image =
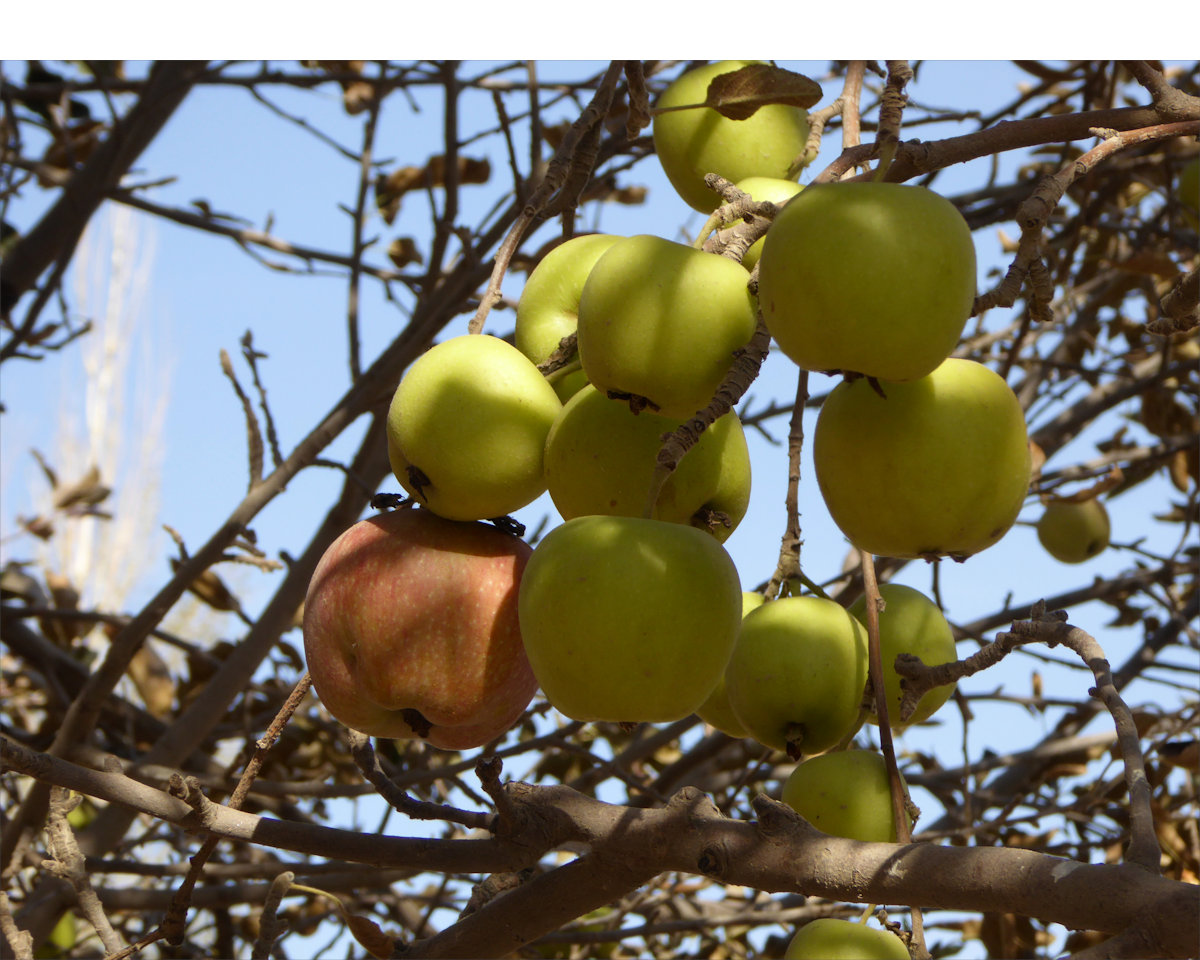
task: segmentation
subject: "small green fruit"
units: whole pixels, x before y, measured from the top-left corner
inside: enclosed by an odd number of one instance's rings
[[[830,600],[807,596],[780,599],[765,603],[746,614],[725,674],[727,695],[736,717],[753,738],[796,759],[825,752],[853,734],[861,722],[860,710],[867,674],[867,637],[864,629],[843,607]]]
[[[1023,412],[1016,396],[1001,377],[980,363],[951,357],[929,375],[910,382],[880,384],[884,397],[864,378],[841,383],[825,399],[815,428],[813,454],[818,484],[833,520],[856,548],[875,554],[900,558],[966,557],[996,543],[1014,523],[1027,493],[1031,474],[1031,460]]]
[[[973,306],[976,286],[976,257],[971,231],[953,203],[924,187],[899,183],[812,184],[786,205],[767,230],[760,262],[758,297],[766,325],[782,351],[804,370],[853,372],[888,381],[909,381],[931,373],[954,349]]]
[[[536,365],[542,363],[559,345],[561,339],[576,331],[580,296],[587,277],[599,257],[621,238],[600,233],[570,238],[546,254],[530,274],[521,293],[516,312],[514,339],[516,347]],[[563,404],[588,381],[581,369],[550,379]]]
[[[734,713],[729,702],[724,674],[713,691],[697,711],[697,715],[707,723],[731,737],[742,738],[750,736]],[[759,592],[747,591],[742,593],[742,611],[743,617],[752,610],[762,605],[766,598]]]
[[[406,491],[436,514],[451,520],[480,520],[505,516],[530,503],[545,491],[543,448],[550,428],[562,407],[557,395],[533,363],[518,350],[500,338],[479,334],[456,337],[435,345],[412,364],[394,394],[387,417],[388,452],[393,472]]]
[[[735,565],[721,545],[711,535],[686,525],[633,517],[591,515],[569,520],[552,530],[536,547],[522,576],[519,600],[520,628],[530,662],[546,698],[558,711],[576,720],[623,722],[670,722],[692,715],[718,683],[737,637],[741,611],[741,590]]]
[[[668,180],[687,204],[707,214],[720,205],[721,196],[707,187],[703,177],[711,171],[734,183],[753,176],[783,178],[805,148],[808,135],[807,112],[799,107],[769,103],[744,120],[731,120],[709,107],[660,113],[655,116],[652,131],[656,151]],[[717,76],[733,72],[757,61],[737,60],[716,62],[681,74],[664,92],[655,105],[660,108],[705,103],[710,82]]]
[[[686,420],[707,406],[728,373],[736,351],[747,344],[756,328],[756,309],[744,268],[732,260],[648,234],[619,240],[598,259],[584,286],[579,306],[578,343],[583,368],[591,383],[603,394],[645,398],[653,411],[676,420]]]
[[[861,924],[836,918],[821,918],[809,922],[798,931],[789,943],[784,955],[785,960],[910,960],[910,955],[902,940],[890,932],[865,926]]]
[[[37,949],[33,954],[36,960],[52,960],[56,958],[68,956],[75,946],[78,938],[77,922],[74,912],[67,910],[59,919],[47,938]]]
[[[546,442],[545,469],[549,494],[563,519],[592,514],[643,516],[663,436],[675,430],[681,423],[646,411],[634,415],[627,403],[607,398],[589,384],[569,400],[551,428]],[[705,528],[723,543],[745,515],[749,501],[751,464],[745,437],[736,414],[731,411],[712,423],[669,476],[656,501],[653,518]]]
[[[819,830],[830,835],[871,842],[896,842],[897,836],[892,810],[891,796],[885,758],[877,752],[865,750],[843,750],[807,759],[798,765],[785,782],[782,791],[782,800]]]
[[[1082,563],[1099,554],[1109,545],[1111,532],[1109,515],[1103,503],[1096,498],[1083,501],[1068,501],[1058,500],[1048,503],[1036,527],[1039,541],[1049,554],[1061,562],[1071,564]]]
[[[884,584],[879,588],[886,605],[879,616],[880,648],[890,725],[897,729],[924,721],[943,705],[953,693],[956,685],[948,684],[929,690],[918,702],[914,712],[906,721],[900,718],[900,705],[902,695],[901,678],[894,668],[896,657],[903,653],[916,655],[929,667],[957,660],[953,630],[936,604],[920,592],[910,587],[897,584]],[[866,595],[849,607],[849,612],[866,627]],[[877,723],[878,719],[872,707],[870,721]]]

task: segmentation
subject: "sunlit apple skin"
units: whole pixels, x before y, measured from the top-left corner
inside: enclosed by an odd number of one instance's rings
[[[840,750],[805,760],[796,767],[784,783],[781,799],[816,828],[827,834],[868,842],[896,842],[897,836],[892,808],[889,782],[885,758],[874,750]]]
[[[303,625],[306,658],[316,694],[332,715],[349,727],[377,737],[424,740],[438,748],[460,750],[481,746],[510,729],[536,693],[536,682],[521,641],[517,605],[520,577],[532,551],[527,543],[490,525],[449,521],[417,507],[377,515],[352,526],[328,547],[314,572],[305,599]],[[421,719],[406,711],[417,711],[430,726],[420,731]]]
[[[814,371],[845,371],[891,381],[912,380],[930,373],[954,350],[972,308],[976,289],[976,256],[969,226],[951,202],[926,188],[902,183],[812,184],[785,206],[767,232],[759,265],[758,297],[765,323],[780,349],[802,368]]]
[[[478,520],[505,516],[530,503],[545,491],[543,456],[546,437],[562,406],[557,395],[532,362],[513,346],[495,337],[477,334],[455,337],[434,346],[413,363],[395,391],[387,417],[388,454],[394,474],[409,494],[440,516],[455,520]]]
[[[860,708],[867,676],[867,634],[860,624],[834,601],[806,596],[769,601],[746,614],[725,674],[727,696],[737,719],[755,740],[797,758],[823,753],[854,733],[860,724]]]
[[[675,430],[681,423],[646,411],[634,415],[627,403],[605,397],[589,384],[572,397],[552,426],[546,444],[545,467],[548,492],[563,519],[592,514],[643,516],[662,436]],[[731,411],[712,423],[665,481],[656,502],[653,518],[698,526],[724,542],[744,517],[750,498],[751,463],[745,436],[736,414]]]
[[[898,654],[907,653],[918,656],[925,665],[932,666],[955,661],[957,656],[953,630],[936,604],[918,590],[901,584],[883,584],[879,589],[886,607],[879,615],[880,647],[890,726],[899,729],[924,721],[944,705],[954,691],[955,684],[939,686],[927,692],[918,702],[914,713],[906,720],[901,720],[900,707],[902,695],[901,677],[893,668]],[[866,627],[866,600],[865,595],[849,607],[849,612]],[[873,708],[868,720],[878,723]]]
[[[802,185],[794,181],[784,179],[764,177],[751,177],[734,184],[740,189],[749,194],[754,200],[771,202],[781,206],[785,204],[802,189]],[[759,259],[766,237],[761,237],[750,246],[742,260],[743,266],[751,271]]]
[[[723,674],[716,687],[696,712],[698,716],[711,726],[734,738],[743,738],[750,736],[734,713],[729,701]],[[752,610],[762,605],[765,599],[761,593],[745,590],[742,595],[742,609],[743,617]]]
[[[667,178],[683,200],[698,211],[709,213],[721,202],[720,196],[705,185],[704,176],[711,171],[734,183],[752,176],[784,178],[792,162],[804,151],[808,135],[807,111],[797,107],[775,104],[762,107],[746,120],[737,121],[725,118],[709,107],[656,114],[652,130],[655,149]],[[659,107],[704,103],[711,79],[758,61],[734,60],[710,64],[684,73],[664,91],[655,105]]]
[[[911,382],[879,384],[886,396],[882,398],[864,378],[838,385],[824,401],[814,433],[813,454],[818,484],[833,520],[856,548],[875,554],[900,558],[968,557],[996,543],[1016,520],[1030,483],[1031,461],[1023,412],[1014,394],[1001,377],[980,363],[951,357],[929,375]]]
[[[599,257],[620,238],[604,234],[590,234],[571,238],[550,251],[531,272],[521,293],[516,312],[514,339],[516,347],[536,365],[542,363],[559,345],[561,339],[576,331],[579,301],[586,278]],[[563,404],[587,382],[586,376],[580,369],[550,380]]]
[[[532,668],[549,703],[564,715],[581,721],[668,722],[692,715],[719,681],[737,636],[741,610],[741,590],[736,568],[722,546],[711,536],[692,527],[650,519],[594,515],[572,519],[553,529],[536,547],[522,578],[519,602],[521,631]]]
[[[744,268],[735,261],[652,235],[639,235],[619,240],[600,257],[587,278],[579,304],[578,343],[583,369],[591,383],[605,395],[615,393],[645,398],[655,412],[677,420],[686,420],[707,406],[732,365],[734,352],[747,344],[756,327],[756,311]]]
[[[1048,503],[1036,526],[1039,541],[1050,555],[1061,562],[1071,564],[1082,563],[1099,554],[1109,545],[1111,532],[1109,515],[1103,503],[1096,498],[1083,501],[1052,501]]]
[[[889,931],[868,927],[852,921],[828,917],[814,920],[804,925],[793,937],[784,953],[785,960],[910,960],[910,955],[902,940]]]

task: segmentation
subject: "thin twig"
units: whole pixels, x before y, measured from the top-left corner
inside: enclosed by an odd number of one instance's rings
[[[478,308],[468,327],[469,333],[480,333],[493,305],[501,300],[501,285],[513,255],[531,227],[542,219],[554,196],[566,185],[578,166],[577,154],[587,153],[583,149],[591,131],[601,123],[612,101],[617,83],[622,73],[622,61],[613,61],[609,66],[594,97],[564,137],[548,167],[545,177],[525,206],[497,253],[491,276]]]
[[[394,783],[383,769],[369,736],[356,730],[348,729],[347,733],[352,755],[361,772],[380,794],[394,809],[414,819],[439,819],[462,824],[472,829],[487,829],[491,821],[491,814],[463,810],[448,805],[415,799]]]
[[[803,445],[803,417],[808,398],[808,371],[801,369],[798,373],[797,385],[789,430],[788,447],[788,481],[785,501],[786,515],[786,526],[780,545],[779,556],[775,570],[763,591],[764,596],[770,601],[779,595],[783,583],[799,573],[802,541],[799,514],[799,484],[801,476],[801,457]]]

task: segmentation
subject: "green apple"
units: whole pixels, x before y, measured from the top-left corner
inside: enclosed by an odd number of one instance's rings
[[[817,482],[832,518],[852,544],[865,552],[899,558],[967,557],[997,542],[1015,521],[1030,485],[1031,460],[1023,411],[1004,379],[980,363],[951,357],[931,374],[910,382],[880,384],[884,397],[865,378],[841,383],[824,400],[814,433],[813,452]]]
[[[794,935],[784,953],[785,960],[910,960],[909,952],[901,939],[890,931],[869,927],[857,922],[828,917],[809,921]]]
[[[931,689],[918,701],[915,711],[906,721],[899,715],[902,692],[901,678],[894,668],[896,657],[903,653],[917,655],[928,667],[957,660],[957,654],[953,630],[936,604],[917,589],[897,584],[883,584],[879,589],[886,607],[879,615],[880,648],[890,724],[893,728],[901,728],[924,721],[941,707],[954,692],[954,684],[948,684]],[[866,599],[865,595],[849,607],[849,612],[866,627]],[[869,719],[878,723],[873,707]]]
[[[796,759],[825,752],[855,732],[860,724],[860,709],[867,676],[867,634],[861,625],[839,604],[821,597],[788,597],[768,602],[747,612],[725,674],[727,696],[737,719],[753,738]]]
[[[563,519],[592,514],[643,516],[663,436],[675,430],[681,423],[647,411],[635,415],[626,403],[610,399],[588,384],[569,400],[551,428],[546,442],[545,469],[549,494]],[[731,411],[712,423],[666,480],[658,497],[653,516],[657,519],[690,524],[707,530],[723,543],[742,519],[749,504],[751,465],[745,437],[737,415]]]
[[[756,309],[744,268],[732,260],[652,235],[639,235],[619,240],[599,258],[588,277],[579,303],[578,344],[583,368],[590,382],[604,394],[644,398],[651,409],[675,420],[686,420],[707,406],[732,365],[734,352],[748,343],[756,327]]]
[[[62,914],[45,941],[41,943],[33,953],[34,960],[55,960],[55,958],[70,956],[79,938],[76,917],[73,911],[68,911]]]
[[[736,569],[725,549],[711,536],[690,526],[637,517],[590,515],[569,520],[552,530],[536,547],[522,578],[519,601],[521,631],[532,668],[550,704],[576,721],[669,722],[692,715],[719,681],[737,636],[741,610],[741,590]]]
[[[729,702],[724,674],[715,688],[702,705],[696,711],[697,715],[707,723],[731,737],[744,738],[750,736],[734,713]],[[743,617],[752,610],[762,605],[766,598],[759,592],[745,591],[742,595],[742,613]]]
[[[804,151],[808,135],[807,111],[797,107],[773,103],[762,107],[745,120],[731,120],[709,107],[658,113],[654,119],[652,132],[655,149],[668,180],[687,204],[708,214],[722,202],[721,197],[705,185],[704,176],[711,171],[734,183],[752,176],[783,178],[791,165]],[[756,61],[734,60],[714,63],[683,73],[663,93],[655,105],[660,108],[705,103],[709,84],[717,76],[733,72]]]
[[[785,204],[803,188],[800,184],[790,180],[766,177],[750,177],[738,182],[735,186],[747,193],[755,200],[771,202],[781,206]],[[759,259],[764,245],[765,237],[761,237],[751,245],[742,261],[744,267],[751,271]]]
[[[529,275],[519,298],[516,314],[514,340],[516,347],[536,365],[547,359],[559,345],[561,339],[576,331],[579,301],[586,278],[597,260],[619,237],[602,234],[589,234],[569,239],[546,254]],[[588,381],[581,369],[550,378],[560,400],[564,403]]]
[[[781,799],[816,828],[827,834],[868,842],[897,842],[886,762],[882,754],[871,750],[848,749],[809,758],[798,765],[783,784]]]
[[[1103,551],[1109,544],[1111,531],[1109,515],[1103,503],[1098,498],[1079,501],[1054,500],[1048,503],[1036,526],[1039,541],[1049,554],[1061,562],[1071,564],[1082,563]]]
[[[521,575],[532,552],[527,543],[488,524],[448,521],[418,507],[373,516],[345,530],[322,555],[310,582],[304,604],[303,629],[306,657],[315,692],[328,711],[345,725],[372,736],[402,739],[422,738],[435,747],[458,750],[481,746],[510,729],[536,693],[536,682],[522,644],[518,615],[518,592]]]
[[[781,351],[806,370],[855,372],[882,380],[905,381],[928,375],[954,350],[973,306],[976,286],[976,254],[969,226],[953,204],[925,187],[890,183],[811,184],[781,211],[767,232],[759,265],[758,297],[765,322]]]
[[[388,452],[394,474],[408,493],[439,515],[452,520],[490,519],[510,514],[545,493],[544,451],[547,434],[562,406],[554,390],[530,360],[509,343],[492,336],[478,334],[455,337],[434,346],[412,364],[395,391],[387,417]]]

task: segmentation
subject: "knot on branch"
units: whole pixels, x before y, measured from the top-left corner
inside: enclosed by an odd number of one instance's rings
[[[699,874],[721,881],[726,877],[729,864],[728,852],[722,844],[713,844],[703,848],[697,860],[696,869]]]
[[[188,819],[195,821],[195,825],[205,830],[211,826],[218,807],[204,795],[198,778],[191,776],[185,777],[178,773],[172,773],[167,785],[167,792],[172,796],[184,802],[193,809],[194,815]]]

